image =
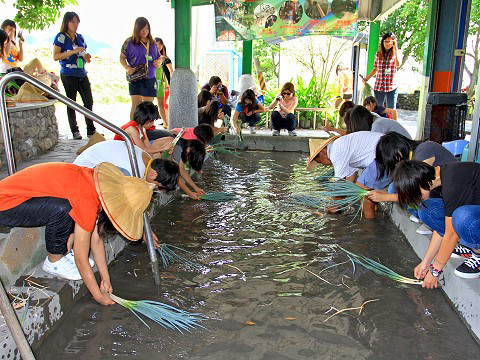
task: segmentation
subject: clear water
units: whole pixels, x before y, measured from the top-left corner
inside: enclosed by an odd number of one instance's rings
[[[183,335],[163,328],[151,322],[150,331],[129,311],[119,306],[101,307],[89,295],[80,300],[55,332],[51,334],[36,352],[38,359],[105,359],[131,357],[142,359],[441,359],[478,357],[480,348],[440,291],[424,290],[417,286],[398,284],[357,265],[355,273],[348,262],[320,273],[328,283],[317,278],[308,271],[318,273],[325,267],[348,260],[332,245],[339,244],[352,251],[379,261],[409,278],[418,260],[402,235],[388,219],[381,216],[377,220],[353,219],[351,215],[314,215],[310,209],[288,203],[289,194],[315,189],[318,185],[304,169],[305,157],[298,154],[276,153],[244,153],[241,158],[224,155],[221,161],[208,161],[201,185],[208,191],[237,192],[238,200],[222,203],[196,202],[180,196],[161,210],[152,225],[164,242],[185,248],[194,253],[204,269],[200,272],[175,264],[162,272],[162,285],[157,288],[153,283],[145,246],[128,246],[110,269],[114,294],[132,300],[149,299],[168,303],[183,309],[202,313],[208,317],[202,328]],[[379,300],[366,304],[361,314],[356,311],[346,311],[325,321],[331,313],[325,314],[332,306],[338,309],[356,307],[373,298]]]

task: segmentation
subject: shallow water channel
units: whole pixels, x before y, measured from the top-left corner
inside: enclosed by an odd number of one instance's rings
[[[478,357],[480,348],[441,291],[424,290],[417,286],[400,284],[357,265],[355,272],[344,253],[335,248],[334,243],[378,261],[403,275],[410,277],[418,259],[403,236],[385,215],[376,220],[356,219],[352,221],[353,215],[314,215],[311,210],[288,201],[290,194],[315,189],[318,185],[310,174],[305,171],[305,156],[300,154],[247,152],[237,157],[221,154],[221,161],[208,160],[200,185],[208,192],[219,191],[234,192],[240,195],[236,200],[222,203],[196,202],[179,195],[159,212],[152,224],[161,241],[187,249],[196,256],[195,261],[203,267],[200,272],[176,263],[162,272],[162,286],[154,286],[145,246],[128,246],[109,269],[115,294],[130,300],[148,299],[164,302],[189,311],[203,313],[207,318],[199,328],[184,334],[165,329],[150,321],[148,329],[129,311],[117,305],[109,307],[100,306],[89,295],[80,300],[59,326],[36,352],[38,359],[106,359],[131,356],[144,359],[442,359]],[[366,300],[376,300],[365,305],[362,312],[346,311],[328,319],[335,311],[325,314],[332,306],[339,310],[361,306]],[[328,283],[313,276],[332,264],[343,263],[320,274]]]

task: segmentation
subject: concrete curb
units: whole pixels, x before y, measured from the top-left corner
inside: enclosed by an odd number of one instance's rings
[[[477,301],[480,296],[480,283],[479,279],[465,279],[457,277],[453,272],[463,261],[460,259],[450,259],[444,268],[445,285],[441,289],[449,299],[459,315],[478,342],[480,342],[480,302]],[[426,251],[430,241],[430,236],[415,233],[420,224],[409,221],[409,215],[398,206],[393,204],[390,214],[391,219],[395,224],[403,233],[417,255],[422,259]]]

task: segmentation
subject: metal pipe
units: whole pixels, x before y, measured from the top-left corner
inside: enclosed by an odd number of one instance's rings
[[[3,285],[0,280],[0,309],[5,321],[8,326],[23,360],[36,360],[32,351],[21,326],[8,298],[7,294]]]
[[[479,130],[480,122],[480,78],[478,78],[477,81],[475,95],[475,102],[472,120],[471,137],[469,145],[467,161],[471,162],[475,162],[477,160],[479,151],[480,141],[480,128]]]
[[[122,137],[126,144],[133,173],[133,176],[140,177],[139,169],[135,154],[133,142],[127,133],[122,129],[99,116],[48,86],[27,74],[20,72],[13,72],[3,76],[0,80],[0,122],[2,129],[9,175],[11,175],[16,172],[12,145],[11,140],[11,136],[5,99],[5,92],[7,83],[15,79],[21,79],[35,86],[46,93],[51,96],[101,125]],[[154,280],[156,285],[160,285],[160,280],[157,257],[154,246],[148,217],[144,217],[145,231],[151,264],[153,270]]]

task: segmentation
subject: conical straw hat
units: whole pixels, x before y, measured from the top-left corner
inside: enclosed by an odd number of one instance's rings
[[[90,138],[88,142],[77,150],[77,155],[79,155],[84,151],[90,147],[100,142],[106,141],[105,137],[97,132],[95,132]]]
[[[310,157],[307,162],[307,169],[310,170],[314,167],[312,162],[315,157],[329,144],[340,137],[341,136],[334,136],[327,139],[319,139],[311,138],[309,139],[309,143]]]
[[[94,171],[94,179],[98,195],[104,210],[114,226],[123,236],[130,240],[138,240],[142,237],[144,223],[143,218],[143,214],[150,202],[155,185],[136,177],[126,176],[114,165],[110,163],[104,162],[96,167]]]

